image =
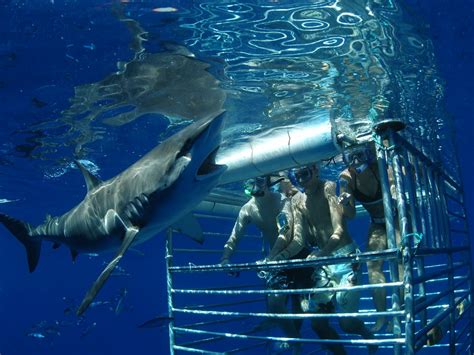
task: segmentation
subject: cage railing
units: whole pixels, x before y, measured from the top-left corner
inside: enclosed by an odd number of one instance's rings
[[[472,350],[471,311],[472,278],[469,234],[461,186],[438,165],[404,139],[399,130],[403,128],[397,121],[389,120],[374,125],[374,140],[376,145],[377,161],[382,189],[388,247],[386,250],[359,253],[355,255],[269,262],[242,262],[223,265],[186,262],[186,255],[213,255],[223,252],[219,247],[209,248],[173,247],[172,238],[173,232],[169,232],[167,251],[168,300],[170,318],[170,352],[225,353],[236,353],[258,348],[267,348],[273,342],[307,344],[320,347],[309,349],[309,354],[321,351],[325,345],[337,343],[357,347],[375,345],[392,350],[394,354],[410,354],[430,348],[444,349],[450,353]],[[362,284],[351,287],[332,287],[329,292],[362,292],[366,308],[358,312],[320,313],[299,312],[273,313],[265,311],[265,296],[278,294],[294,297],[328,292],[328,288],[316,288],[272,290],[259,283],[231,284],[228,278],[223,286],[201,284],[197,287],[179,283],[175,278],[189,276],[197,279],[218,282],[228,272],[255,273],[297,268],[311,268],[342,263],[365,263],[376,260],[387,260],[389,277],[387,282],[376,284]],[[332,320],[353,317],[370,321],[381,316],[387,316],[392,322],[392,332],[378,334],[372,339],[357,339],[345,334],[338,340],[318,339],[313,335],[295,338],[276,336],[273,331],[266,335],[254,334],[258,326],[245,330],[239,324],[278,319],[311,319],[326,318]],[[391,292],[387,297],[392,306],[386,312],[378,312],[367,306],[372,301],[368,291],[383,287]],[[248,256],[262,253],[262,248],[237,250],[239,255]],[[206,231],[207,236],[217,239],[227,237],[226,233]],[[441,337],[428,345],[428,338],[437,330],[442,331]],[[217,213],[197,213],[198,217],[222,219]],[[224,323],[228,325],[225,332],[210,328]],[[181,316],[197,318],[184,323],[179,321]],[[177,254],[184,261],[175,265],[172,261]],[[204,297],[207,302],[193,301],[192,297]],[[230,340],[239,342],[226,345],[222,343]]]

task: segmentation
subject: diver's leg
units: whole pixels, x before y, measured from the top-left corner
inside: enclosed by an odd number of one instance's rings
[[[272,295],[268,295],[267,300],[268,313],[278,313],[283,314],[288,313],[287,304],[287,295],[278,295],[274,294]],[[297,328],[293,319],[277,319],[276,322],[284,333],[286,337],[293,338],[300,338],[299,330]],[[299,354],[300,350],[301,344],[297,342],[291,342],[290,345],[292,349],[292,354]]]
[[[287,296],[285,295],[278,295],[272,294],[267,297],[267,301],[268,309],[269,313],[276,313],[283,314],[288,313],[287,304],[286,306]],[[287,337],[293,337],[295,338],[299,337],[299,333],[296,328],[293,319],[278,319],[277,321],[283,331]]]
[[[363,321],[357,318],[341,318],[339,321],[340,326],[343,331],[350,334],[356,334],[360,335],[363,339],[373,339],[374,337],[372,333],[365,325]],[[373,345],[368,346],[369,353],[374,354],[377,350],[379,346]]]
[[[311,321],[311,326],[314,331],[320,339],[338,339],[340,338],[338,334],[335,329],[331,327],[327,318],[316,318]],[[347,354],[342,344],[327,344],[326,346],[329,351],[336,355],[342,355]]]
[[[368,251],[379,251],[387,248],[387,241],[385,229],[383,225],[372,223],[369,228],[368,239]],[[369,282],[370,284],[385,283],[386,279],[383,270],[383,260],[372,261],[367,262]],[[378,288],[372,290],[372,296],[377,313],[386,311],[386,288]],[[371,332],[379,332],[386,323],[386,318],[382,316],[377,318],[376,322]]]
[[[353,290],[355,291],[343,291],[337,293],[336,298],[337,305],[343,313],[356,313],[359,311],[360,295],[359,291]],[[339,323],[342,330],[347,333],[360,335],[363,339],[374,339],[373,333],[365,326],[365,322],[358,318],[352,317],[347,318],[340,318]],[[361,273],[359,267],[353,268],[349,265],[347,265],[348,272],[344,274],[339,282],[339,287],[350,287],[357,286],[360,282]],[[375,353],[379,347],[375,345],[369,345],[368,347],[369,353]]]

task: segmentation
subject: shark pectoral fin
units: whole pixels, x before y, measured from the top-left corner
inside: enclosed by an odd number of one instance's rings
[[[183,217],[179,221],[172,225],[172,228],[178,232],[187,236],[188,236],[200,244],[203,244],[204,240],[202,229],[199,223],[195,217],[191,213]]]
[[[105,268],[89,290],[83,300],[76,313],[79,317],[85,311],[94,299],[109,277],[121,259],[122,257],[134,240],[140,229],[133,227],[129,227],[126,231],[124,239],[119,251],[115,257]]]
[[[99,178],[95,176],[90,172],[87,169],[84,165],[77,160],[74,161],[77,167],[79,168],[83,175],[85,180],[88,192],[90,191],[102,183],[102,182]]]

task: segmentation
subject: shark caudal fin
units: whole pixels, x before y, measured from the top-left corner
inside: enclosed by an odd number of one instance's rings
[[[24,245],[27,253],[28,264],[30,273],[34,271],[38,263],[40,255],[41,247],[41,239],[38,237],[31,237],[29,233],[30,233],[31,228],[29,224],[0,213],[0,223],[3,223],[8,230]]]

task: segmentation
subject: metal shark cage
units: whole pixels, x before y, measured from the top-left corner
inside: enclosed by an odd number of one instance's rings
[[[175,237],[176,233],[169,231],[166,251],[168,300],[170,320],[169,328],[170,354],[190,352],[211,354],[252,353],[290,353],[295,342],[301,344],[301,353],[308,354],[323,352],[324,345],[333,342],[342,343],[349,353],[365,350],[368,345],[377,345],[379,353],[412,354],[416,352],[425,353],[433,349],[444,354],[472,353],[471,280],[472,276],[469,234],[461,186],[401,135],[402,123],[391,119],[374,125],[373,133],[383,193],[388,249],[376,252],[367,252],[345,257],[326,257],[310,260],[295,260],[263,263],[259,262],[265,255],[259,235],[245,237],[236,254],[239,262],[222,266],[217,263],[240,206],[246,201],[224,194],[214,194],[198,208],[197,216],[205,228],[206,248],[183,246],[184,240]],[[359,313],[267,313],[265,303],[269,294],[287,294],[289,299],[296,299],[312,293],[325,292],[325,288],[271,290],[266,288],[260,276],[270,270],[352,262],[361,264],[378,259],[386,260],[387,283],[369,284],[366,273],[362,284],[351,288],[337,287],[333,291],[361,292]],[[341,340],[320,339],[310,330],[306,320],[327,317],[333,322],[342,317],[356,317],[364,320],[368,325],[381,315],[387,317],[392,325],[390,332],[375,334],[373,339],[364,339],[339,332]],[[308,150],[326,147],[321,154],[331,156],[338,151],[327,142],[335,136],[317,124],[315,130],[319,134],[312,146],[300,141],[302,154],[288,144],[292,156],[288,161],[274,155],[268,158],[280,160],[279,170],[312,161]],[[303,323],[301,338],[285,338],[273,321],[278,318],[300,319]],[[236,165],[239,179],[276,170],[273,163],[262,159],[265,169],[253,161],[248,163],[252,167],[245,174],[241,163],[234,165],[228,160],[230,174]],[[370,291],[376,288],[386,288],[390,306],[387,311],[378,313],[374,310]],[[203,256],[216,259],[214,264],[202,265]],[[299,127],[292,127],[281,134],[289,137]],[[264,150],[254,145],[250,148],[253,152],[252,159],[257,159],[255,152]],[[390,184],[395,184],[396,196],[390,194]],[[401,240],[397,244],[397,232]]]

